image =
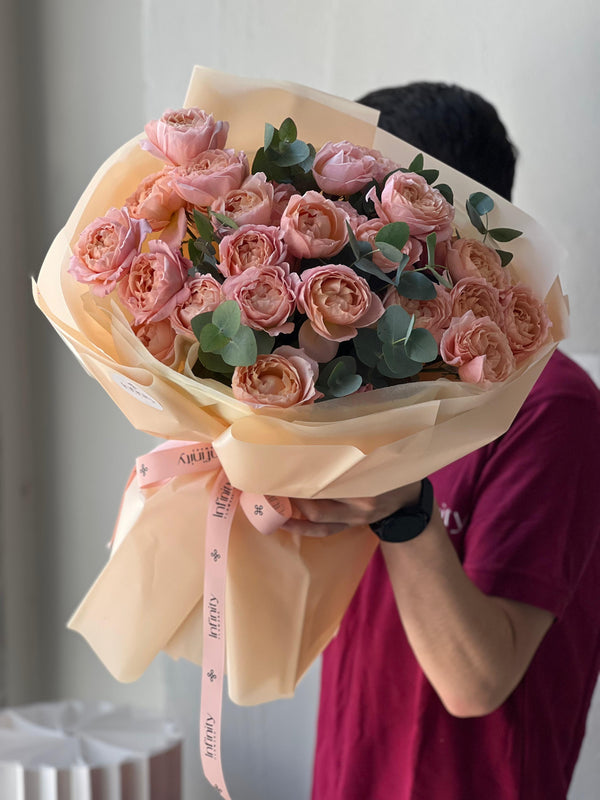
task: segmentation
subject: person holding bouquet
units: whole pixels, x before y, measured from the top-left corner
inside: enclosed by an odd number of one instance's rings
[[[583,737],[586,718],[600,665],[600,525],[595,495],[600,474],[600,393],[582,369],[558,350],[553,356],[505,436],[433,474],[428,479],[370,498],[327,500],[294,499],[294,516],[285,526],[290,532],[319,537],[338,535],[347,527],[368,523],[381,541],[338,632],[324,655],[312,800],[518,800],[565,800]],[[473,93],[451,86],[424,83],[373,92],[360,101],[381,110],[380,126],[510,198],[516,154],[493,107]]]

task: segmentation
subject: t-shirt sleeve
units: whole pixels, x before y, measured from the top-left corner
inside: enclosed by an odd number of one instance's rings
[[[567,606],[594,548],[600,545],[600,516],[597,502],[600,478],[600,416],[597,395],[589,391],[582,395],[575,393],[543,396],[527,402],[507,433],[490,448],[490,455],[478,479],[466,536],[463,565],[468,576],[485,593],[528,603],[547,610],[559,618]]]

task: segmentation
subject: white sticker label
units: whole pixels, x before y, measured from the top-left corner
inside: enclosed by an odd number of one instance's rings
[[[145,391],[145,389],[137,383],[123,375],[119,373],[113,372],[112,377],[113,381],[132,396],[147,405],[160,411],[164,410],[161,404]]]

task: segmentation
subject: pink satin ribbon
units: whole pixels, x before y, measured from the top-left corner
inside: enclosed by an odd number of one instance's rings
[[[273,534],[291,515],[291,504],[288,498],[244,493],[232,487],[211,444],[189,442],[167,441],[135,461],[139,487],[144,488],[166,482],[176,476],[219,470],[212,489],[206,523],[204,595],[203,642],[200,722],[200,750],[202,765],[206,778],[226,800],[231,800],[224,779],[221,757],[221,729],[223,682],[225,667],[225,594],[229,538],[234,515],[239,504],[252,525],[263,534]]]

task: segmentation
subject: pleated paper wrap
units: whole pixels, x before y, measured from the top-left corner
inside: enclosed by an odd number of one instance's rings
[[[71,247],[84,227],[112,206],[120,207],[144,176],[159,169],[162,163],[139,147],[140,136],[120,148],[98,171],[49,251],[34,290],[36,302],[89,373],[97,379],[135,427],[160,437],[192,441],[212,441],[231,483],[240,490],[277,495],[328,498],[375,495],[416,480],[469,453],[505,432],[555,347],[566,334],[567,304],[557,277],[561,250],[535,221],[495,194],[494,225],[523,229],[525,235],[513,243],[514,272],[548,303],[554,339],[504,383],[489,391],[447,380],[413,383],[290,410],[253,410],[233,398],[231,390],[220,383],[177,373],[155,360],[137,339],[119,308],[108,300],[99,301],[67,273]],[[299,679],[333,636],[378,541],[367,529],[356,528],[325,540],[301,539],[282,531],[265,538],[239,513],[232,532],[227,591],[227,661],[230,697],[240,704],[254,704],[292,694]],[[160,650],[200,663],[204,519],[212,476],[175,478],[165,486],[141,492],[135,481],[127,488],[112,556],[69,624],[89,641],[109,670],[120,680],[136,680]],[[278,125],[287,115],[294,118],[301,137],[319,147],[327,141],[344,139],[377,149],[401,164],[411,163],[415,149],[376,127],[377,112],[348,101],[292,84],[242,79],[196,66],[184,105],[196,105],[231,123],[228,146],[245,150],[250,159],[262,141],[265,121]],[[441,180],[453,186],[459,227],[463,235],[477,235],[462,210],[466,197],[481,186],[428,156],[425,166],[439,169]]]

